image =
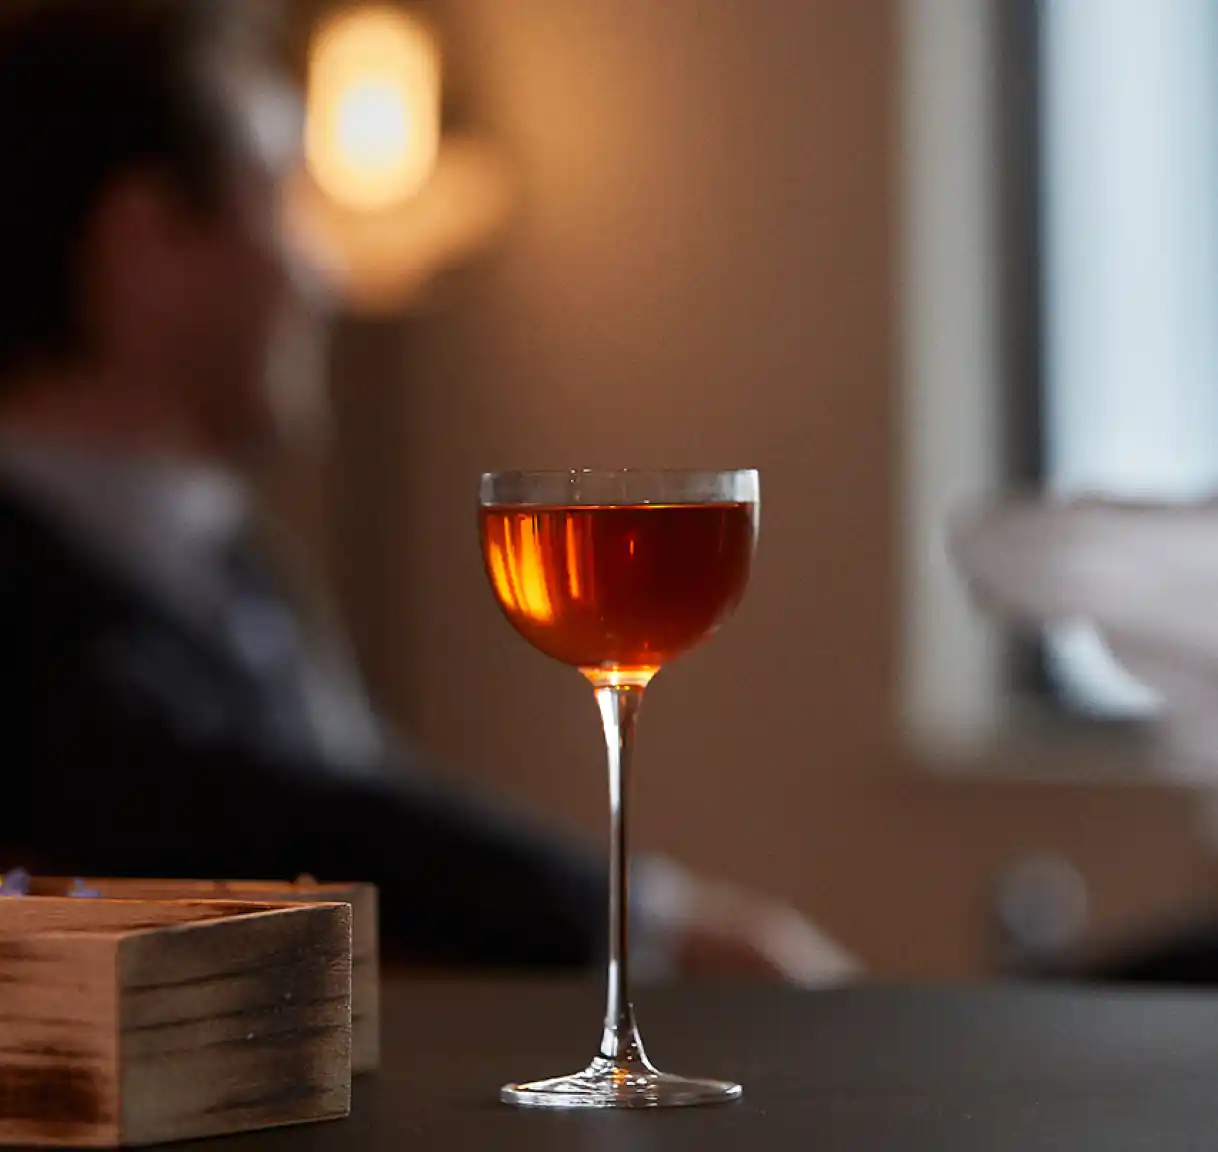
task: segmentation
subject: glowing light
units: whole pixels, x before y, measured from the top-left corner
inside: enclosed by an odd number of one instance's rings
[[[581,601],[583,594],[582,582],[580,569],[581,565],[580,544],[574,518],[568,517],[565,527],[565,534],[566,552],[565,559],[569,594],[574,601]]]
[[[493,541],[488,548],[488,559],[492,583],[504,607],[521,614],[534,624],[548,624],[553,622],[555,614],[535,524],[531,517],[523,516],[518,521],[505,525],[503,541]]]
[[[488,546],[488,555],[493,586],[506,607],[512,610],[519,607],[520,599],[517,588],[507,561],[504,548],[496,541]]]
[[[530,518],[522,518],[519,526],[520,536],[515,575],[519,582],[521,608],[534,622],[547,623],[553,621],[554,615],[543,557],[543,546],[538,536],[536,523]]]
[[[437,44],[425,24],[390,6],[368,5],[345,11],[323,25],[313,42],[310,60],[305,148],[309,172],[322,191],[338,205],[356,211],[381,211],[409,201],[425,186],[435,168],[440,144],[440,62]]]

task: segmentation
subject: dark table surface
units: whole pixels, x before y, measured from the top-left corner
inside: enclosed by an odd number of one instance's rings
[[[593,1152],[739,1149],[862,1152],[924,1149],[928,1152],[1091,1152],[1210,1150],[1218,1146],[1218,996],[1157,992],[1028,987],[891,989],[876,987],[816,994],[773,988],[694,987],[650,992],[637,998],[643,1031],[652,1059],[667,1071],[740,1079],[746,1090],[742,1102],[709,1108],[617,1113],[523,1113],[496,1102],[501,1081],[564,1073],[585,1065],[599,1039],[600,993],[592,988],[534,983],[449,983],[398,981],[387,987],[383,1015],[386,1065],[378,1075],[358,1082],[351,1119],[190,1146],[232,1152],[459,1152],[464,1149]]]

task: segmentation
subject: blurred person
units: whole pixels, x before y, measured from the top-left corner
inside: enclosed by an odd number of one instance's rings
[[[517,814],[437,781],[406,742],[387,733],[342,655],[314,651],[250,540],[251,507],[243,476],[274,448],[281,427],[267,373],[279,326],[296,301],[278,210],[280,180],[298,159],[272,126],[289,86],[275,69],[253,0],[5,0],[0,9],[0,117],[8,167],[0,192],[4,284],[0,312],[0,729],[6,765],[0,815],[0,849],[8,862],[46,873],[129,876],[291,878],[300,873],[380,884],[384,939],[392,954],[427,963],[580,967],[600,960],[605,940],[605,873],[596,855]],[[655,970],[777,976],[810,983],[850,975],[854,961],[795,913],[776,903],[694,878],[672,864],[639,861],[635,878],[636,940]]]

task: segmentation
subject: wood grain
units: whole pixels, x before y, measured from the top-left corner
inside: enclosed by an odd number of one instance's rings
[[[0,1143],[96,1147],[190,1138],[344,1116],[351,1105],[351,908],[347,903],[272,904],[250,901],[116,901],[34,898],[0,900]]]
[[[307,880],[294,883],[264,881],[88,878],[84,882],[88,888],[111,900],[214,900],[283,903],[342,902],[352,906],[352,1069],[356,1075],[378,1070],[381,1058],[380,1014],[379,903],[376,885],[355,883],[319,884]],[[71,890],[73,882],[66,878],[35,877],[31,890],[38,895],[64,896]]]
[[[114,939],[106,936],[7,935],[6,915],[0,914],[0,1142],[108,1147],[119,1142],[118,1035],[115,1025],[116,952]],[[0,906],[0,913],[8,912],[8,903]]]
[[[274,909],[212,923],[123,939],[119,962],[122,1062],[122,1127],[125,1143],[149,1143],[345,1115],[350,1109],[351,1027],[351,910],[347,904],[316,905],[310,908]]]

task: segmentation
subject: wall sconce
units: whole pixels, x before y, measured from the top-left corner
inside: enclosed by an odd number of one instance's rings
[[[310,53],[307,99],[305,154],[309,173],[322,191],[339,206],[355,211],[377,211],[403,204],[421,191],[435,169],[440,145],[441,119],[441,74],[439,50],[435,37],[422,22],[388,6],[350,9],[328,19],[316,33]]]
[[[349,306],[363,313],[392,313],[408,307],[436,274],[475,255],[489,244],[510,214],[511,192],[500,158],[486,140],[442,131],[442,65],[438,41],[430,25],[397,3],[377,2],[344,7],[320,20],[310,40],[308,67],[304,166],[290,186],[287,206],[290,222]]]

